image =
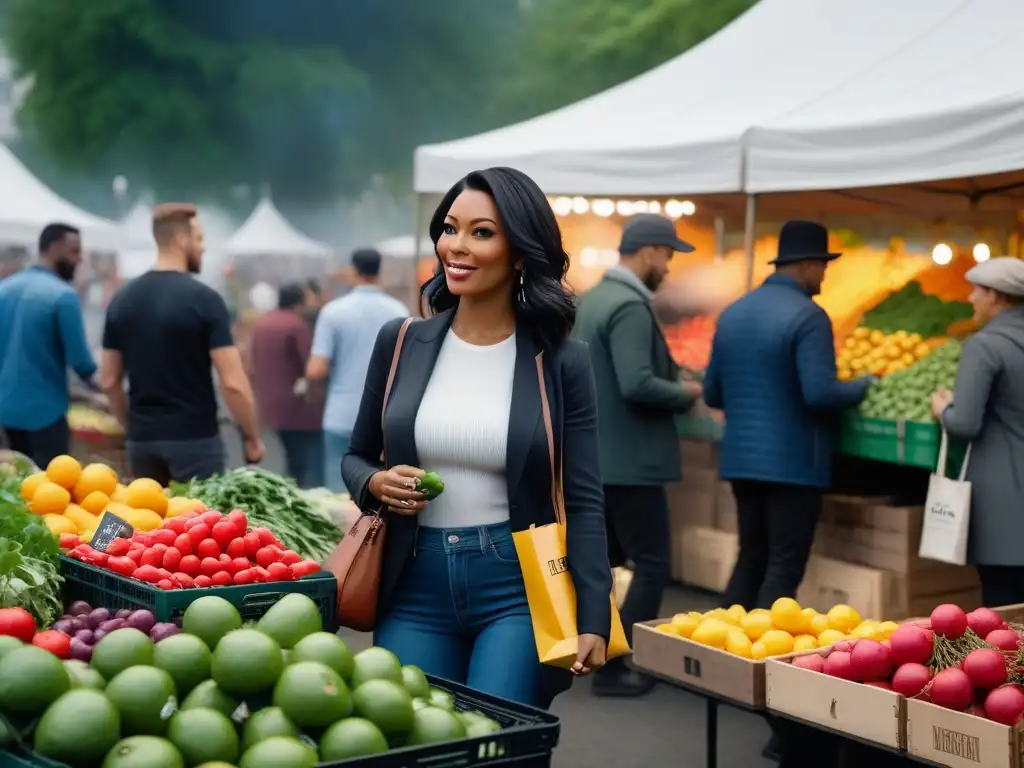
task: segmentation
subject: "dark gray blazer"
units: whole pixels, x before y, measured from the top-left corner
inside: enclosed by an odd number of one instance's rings
[[[562,456],[564,501],[566,510],[568,567],[576,587],[578,632],[609,637],[612,580],[608,557],[599,456],[596,395],[589,356],[585,344],[568,340],[551,355],[545,355],[544,371],[555,442],[555,456]],[[372,511],[381,504],[369,494],[369,477],[383,468],[378,459],[384,446],[389,464],[419,466],[414,434],[417,411],[455,312],[450,310],[421,322],[414,322],[407,331],[382,430],[381,413],[383,395],[402,319],[390,322],[381,329],[372,354],[358,415],[341,469],[344,481],[362,510]],[[540,350],[530,332],[521,325],[516,330],[516,356],[507,450],[507,480],[511,526],[514,532],[555,521],[551,502],[549,454],[543,422],[535,359]],[[413,551],[418,518],[387,513],[388,527],[377,615],[384,616],[403,567]],[[553,696],[570,685],[571,675],[559,669],[545,668],[546,689]],[[469,370],[466,385],[472,387],[472,374]]]
[[[949,434],[973,442],[966,478],[973,484],[968,557],[971,564],[1014,566],[1024,566],[1024,455],[1024,306],[1000,313],[965,343],[957,373],[953,404],[942,414],[942,422]]]

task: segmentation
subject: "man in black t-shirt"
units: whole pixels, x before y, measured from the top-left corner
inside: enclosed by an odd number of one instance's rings
[[[252,464],[262,460],[264,451],[255,417],[252,390],[232,338],[229,314],[222,296],[193,277],[201,268],[204,235],[193,205],[167,204],[155,208],[152,230],[159,249],[155,268],[123,286],[109,305],[104,332],[100,382],[112,409],[127,431],[127,460],[135,477],[150,477],[164,484],[223,473],[226,463],[225,448],[220,437],[217,406],[211,368],[216,368],[221,392],[243,435],[245,459]],[[126,401],[122,381],[126,374],[130,386]]]

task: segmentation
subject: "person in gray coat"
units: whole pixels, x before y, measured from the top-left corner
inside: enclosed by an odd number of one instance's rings
[[[1008,256],[989,260],[971,269],[965,277],[974,286],[970,297],[976,321],[984,326],[964,344],[953,393],[942,391],[932,394],[932,409],[950,435],[970,441],[972,446],[966,479],[973,484],[967,560],[979,571],[984,606],[999,606],[1024,602],[1024,469],[1024,286],[1024,261]]]

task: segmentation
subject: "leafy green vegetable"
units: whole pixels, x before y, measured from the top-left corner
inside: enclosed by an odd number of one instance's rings
[[[0,607],[21,607],[33,614],[39,626],[48,626],[62,614],[60,587],[63,581],[59,573],[58,540],[43,523],[40,517],[29,512],[19,494],[21,478],[18,474],[0,473]]]
[[[257,467],[244,467],[204,480],[194,480],[186,484],[171,483],[172,495],[200,499],[210,508],[225,512],[238,508],[244,510],[251,523],[271,529],[286,546],[303,556],[324,563],[343,536],[341,530],[314,510],[292,480]]]

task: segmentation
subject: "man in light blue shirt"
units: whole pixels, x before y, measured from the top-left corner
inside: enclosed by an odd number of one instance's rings
[[[45,467],[55,456],[68,453],[70,440],[66,414],[69,404],[67,369],[71,369],[92,389],[97,389],[92,379],[97,367],[87,343],[80,300],[72,284],[76,270],[82,259],[82,248],[79,230],[64,224],[50,224],[43,229],[39,241],[39,264],[15,274],[0,282],[0,366],[0,426],[6,434],[11,449],[27,455],[40,467]]]
[[[334,492],[346,492],[340,473],[341,460],[346,452],[361,400],[370,359],[379,330],[390,320],[409,316],[408,307],[382,290],[378,284],[382,258],[376,250],[362,249],[354,252],[351,259],[353,289],[346,295],[327,304],[319,313],[306,377],[311,383],[329,379],[323,422],[326,485]]]

